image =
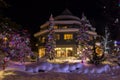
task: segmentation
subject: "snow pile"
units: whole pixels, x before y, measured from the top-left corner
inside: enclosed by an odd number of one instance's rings
[[[10,61],[7,65],[6,69],[14,69],[18,70],[25,71],[25,66],[22,64],[18,62],[14,62]]]
[[[113,66],[112,68],[113,70],[118,69],[120,68],[120,66]]]
[[[53,65],[53,69],[50,71],[59,72],[65,72],[65,73],[69,72],[69,65],[67,64],[62,64],[57,67],[54,67],[54,65]]]
[[[98,66],[99,67],[95,66],[91,66],[85,65],[81,63],[76,63],[70,64],[66,63],[58,64],[53,63],[43,62],[43,63],[35,65],[36,66],[26,66],[26,71],[31,72],[37,73],[38,72],[57,72],[70,73],[68,72],[82,73],[86,74],[91,73],[91,74],[96,73],[100,73],[98,74],[103,73],[105,73],[115,69],[119,69],[120,67],[119,66],[115,66],[111,67],[111,66],[107,64],[105,65],[100,66],[102,67]]]
[[[72,73],[72,71],[76,70],[76,66],[72,64],[69,65],[69,69]]]
[[[96,73],[101,73],[111,71],[110,65],[104,65],[103,67],[96,69]]]
[[[51,64],[47,62],[44,62],[39,65],[38,66],[39,70],[50,71],[52,68],[53,67],[52,64]]]
[[[33,73],[34,72],[32,67],[27,67],[26,70],[28,72],[32,72]]]
[[[47,62],[42,62],[42,63],[35,65],[37,64],[29,65],[31,66],[26,66],[26,71],[31,72],[38,73],[36,72],[41,72],[50,71],[52,68],[52,64]]]

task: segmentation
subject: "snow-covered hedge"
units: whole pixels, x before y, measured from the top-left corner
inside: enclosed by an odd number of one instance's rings
[[[70,73],[70,72],[81,73],[87,74],[88,73],[104,73],[108,72],[112,70],[119,69],[120,67],[118,66],[114,66],[112,67],[109,65],[108,64],[100,66],[99,65],[97,66],[87,64],[87,65],[80,63],[67,64],[69,63],[58,64],[45,62],[42,62],[42,63],[34,65],[26,66],[26,71],[35,73],[40,72],[57,72]]]

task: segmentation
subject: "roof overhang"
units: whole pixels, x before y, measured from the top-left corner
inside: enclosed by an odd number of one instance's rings
[[[55,29],[54,32],[76,32],[80,30],[75,28],[71,28],[69,29]],[[44,30],[39,32],[34,34],[34,37],[36,37],[44,34],[50,31],[48,30]]]
[[[72,24],[81,25],[81,22],[79,21],[69,20],[67,21],[54,21],[54,25],[60,24],[64,24],[62,25],[66,24],[69,25],[67,24]],[[49,26],[49,21],[46,22],[46,23],[40,26],[40,28],[43,28]]]
[[[62,33],[63,32],[70,32],[68,33],[73,32],[78,32],[80,30],[75,28],[70,28],[68,29],[55,29],[54,32],[58,32]],[[46,33],[50,31],[48,30],[44,30],[42,31],[41,31],[37,33],[34,34],[34,37],[37,37]],[[96,36],[97,36],[97,33],[92,31],[87,31],[85,32],[91,35]]]

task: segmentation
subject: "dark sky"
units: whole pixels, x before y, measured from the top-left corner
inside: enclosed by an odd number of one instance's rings
[[[101,6],[97,4],[97,0],[4,0],[11,6],[8,9],[7,8],[5,13],[6,15],[7,16],[17,23],[22,25],[22,26],[26,27],[30,29],[32,33],[34,33],[38,31],[39,31],[39,26],[48,20],[51,13],[54,15],[52,16],[56,16],[60,14],[61,14],[64,9],[67,8],[76,16],[81,17],[81,13],[84,12],[87,17],[92,21],[93,21],[93,22],[95,26],[96,28],[96,25],[101,24],[99,23],[96,22],[102,21],[103,21],[101,15],[102,11],[100,7],[98,6]],[[102,28],[100,25],[99,26],[99,28],[97,25],[98,30]],[[95,21],[96,21],[95,24],[94,21]]]

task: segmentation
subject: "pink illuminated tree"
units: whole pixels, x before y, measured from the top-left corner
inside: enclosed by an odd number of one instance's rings
[[[25,59],[25,58],[30,56],[34,54],[33,53],[30,46],[30,36],[27,31],[28,30],[18,30],[18,28],[16,28],[10,25],[10,23],[5,22],[1,22],[0,25],[0,48],[1,54],[2,52],[5,56],[3,57],[8,57],[12,60],[15,60],[23,62]]]

